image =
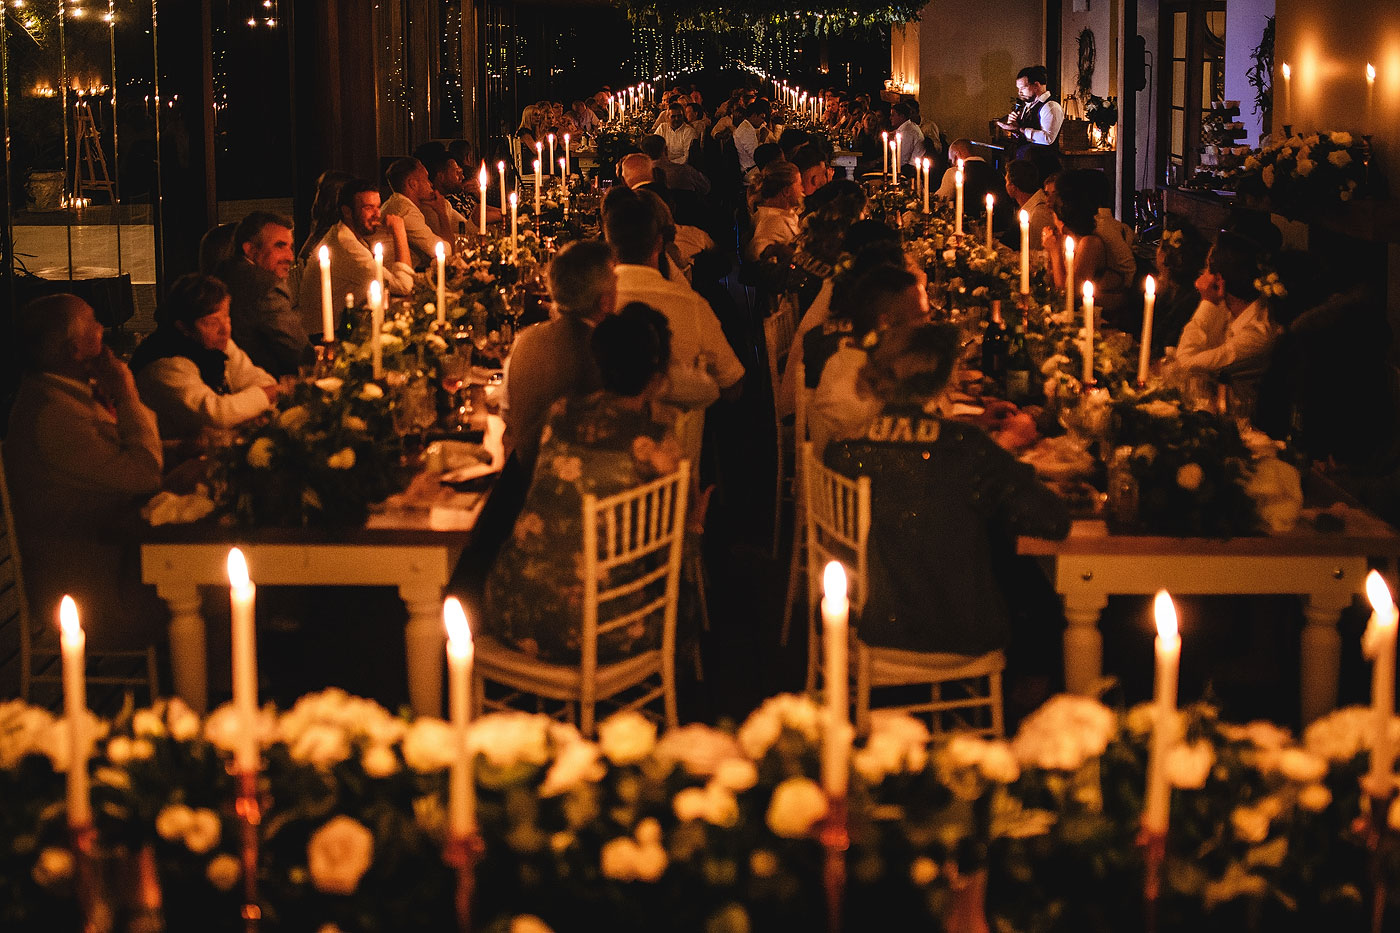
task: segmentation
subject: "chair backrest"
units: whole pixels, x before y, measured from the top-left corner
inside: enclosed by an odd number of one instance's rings
[[[510,134],[507,139],[512,161],[518,175],[523,175],[525,174],[523,165],[521,161],[521,143],[519,137],[514,134]]]
[[[3,458],[0,458],[0,632],[17,631],[21,648],[21,697],[27,700],[29,695],[29,659],[34,635],[23,581],[20,552],[14,526],[10,496],[4,470]]]
[[[805,505],[807,527],[809,611],[816,612],[825,563],[838,559],[845,567],[848,580],[848,597],[854,611],[863,608],[867,593],[867,545],[871,522],[871,481],[867,475],[852,479],[826,467],[815,455],[812,442],[802,444],[802,476],[805,486]]]
[[[585,691],[591,690],[596,676],[598,640],[600,636],[662,614],[662,657],[673,657],[690,466],[684,459],[675,473],[603,499],[588,493],[583,500],[583,559],[584,581],[582,643],[582,678]],[[584,703],[592,703],[592,697],[584,696]]]
[[[774,313],[763,319],[763,326],[769,372],[773,395],[776,401],[780,391],[783,369],[793,343],[798,322],[796,305],[790,295],[782,295]]]

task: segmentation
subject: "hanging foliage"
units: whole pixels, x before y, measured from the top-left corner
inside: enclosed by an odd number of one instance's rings
[[[810,0],[799,8],[784,0],[711,0],[694,3],[683,0],[616,0],[634,22],[664,23],[669,28],[681,31],[701,31],[711,33],[760,30],[765,26],[780,26],[802,36],[831,37],[851,31],[886,27],[918,20],[924,0]]]

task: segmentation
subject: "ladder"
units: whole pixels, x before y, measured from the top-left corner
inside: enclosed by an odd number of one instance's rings
[[[80,204],[92,193],[105,190],[109,203],[115,205],[117,201],[116,183],[109,175],[100,133],[88,101],[81,100],[76,103],[77,168],[75,175],[75,200]]]

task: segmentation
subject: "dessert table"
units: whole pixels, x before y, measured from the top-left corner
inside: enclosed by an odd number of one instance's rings
[[[1348,503],[1336,502],[1326,509],[1304,508],[1304,519],[1293,531],[1282,535],[1211,539],[1111,533],[1104,520],[1076,519],[1067,538],[1059,542],[1021,536],[1017,552],[1045,559],[1050,580],[1063,599],[1068,626],[1063,639],[1066,689],[1086,695],[1102,672],[1102,636],[1097,622],[1110,594],[1150,594],[1164,588],[1174,594],[1207,595],[1252,594],[1303,595],[1306,621],[1301,640],[1301,714],[1306,725],[1336,706],[1340,653],[1339,616],[1363,590],[1369,559],[1390,559],[1400,556],[1400,535],[1382,520]],[[1335,532],[1319,531],[1310,520],[1324,511],[1340,520],[1343,528]]]
[[[466,545],[488,494],[484,491],[457,493],[439,483],[437,476],[424,472],[405,491],[374,512],[364,526],[348,529],[227,527],[208,523],[161,526],[145,530],[141,545],[142,581],[153,585],[170,610],[170,645],[175,693],[193,709],[202,713],[207,707],[207,671],[204,622],[198,586],[227,584],[226,560],[230,547],[242,548],[256,583],[267,585],[328,586],[395,586],[408,611],[405,639],[410,702],[417,716],[440,716],[445,635],[442,620],[443,591]],[[501,443],[504,424],[497,415],[489,415],[483,442],[498,470],[504,459]]]

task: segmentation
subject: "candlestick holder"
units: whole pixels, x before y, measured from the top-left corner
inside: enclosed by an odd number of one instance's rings
[[[239,819],[244,890],[244,902],[239,910],[243,920],[245,933],[257,933],[262,916],[257,887],[259,838],[262,805],[257,792],[257,769],[241,769],[237,774],[238,796],[235,802],[235,812]]]
[[[1165,859],[1167,835],[1165,831],[1160,832],[1149,830],[1145,827],[1140,831],[1137,841],[1138,846],[1143,849],[1144,865],[1144,884],[1143,895],[1144,917],[1144,930],[1148,933],[1156,933],[1161,889],[1162,872]]]
[[[475,870],[485,852],[484,841],[479,832],[473,831],[465,834],[449,834],[444,846],[444,862],[456,871],[457,879],[454,902],[458,933],[472,933],[472,917],[471,908],[475,885]]]
[[[1394,834],[1389,831],[1388,822],[1389,809],[1394,798],[1394,789],[1389,782],[1373,782],[1368,775],[1361,778],[1361,788],[1368,804],[1368,814],[1357,819],[1353,830],[1361,835],[1368,855],[1368,868],[1372,887],[1371,896],[1371,919],[1370,930],[1374,933],[1380,933],[1384,928],[1384,919],[1389,887],[1386,879],[1385,862],[1394,843]]]
[[[163,894],[160,883],[154,847],[148,844],[142,847],[137,855],[133,914],[126,925],[128,933],[163,933],[165,925],[162,913],[163,907]]]
[[[829,933],[841,933],[844,892],[846,877],[845,854],[849,847],[850,840],[847,822],[848,809],[846,796],[830,799],[828,813],[819,830],[819,839],[825,851],[823,879],[826,896]]]
[[[77,899],[79,903],[83,920],[82,933],[110,933],[114,927],[113,913],[104,893],[96,859],[98,836],[95,826],[90,822],[85,824],[69,826],[70,846],[74,856],[74,874]]]
[[[337,343],[333,337],[326,337],[314,347],[315,357],[314,371],[317,378],[321,378],[329,375],[336,358]]]

